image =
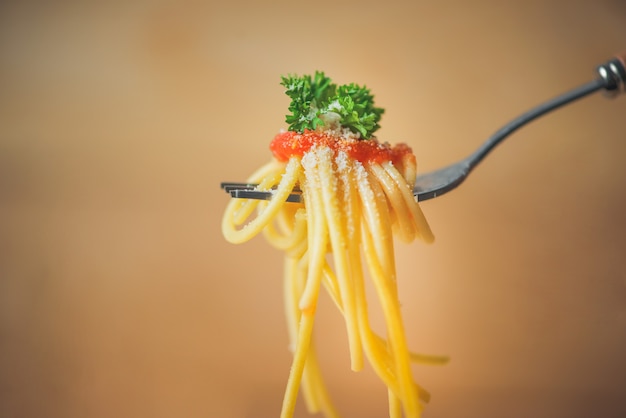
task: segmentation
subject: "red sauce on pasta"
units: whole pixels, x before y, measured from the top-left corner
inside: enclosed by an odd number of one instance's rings
[[[388,161],[398,163],[408,156],[414,158],[411,148],[403,143],[392,146],[387,143],[379,143],[376,139],[360,140],[334,136],[324,132],[306,130],[302,133],[287,131],[277,134],[269,146],[276,159],[283,162],[292,157],[301,157],[314,146],[327,146],[336,152],[343,151],[351,158],[362,162],[380,163]]]

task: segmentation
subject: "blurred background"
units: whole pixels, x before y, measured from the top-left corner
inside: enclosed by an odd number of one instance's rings
[[[268,142],[283,127],[288,100],[279,84],[281,74],[324,71],[338,83],[358,82],[371,88],[385,113],[379,139],[411,144],[423,172],[466,156],[504,122],[544,100],[592,79],[594,67],[626,47],[626,4],[622,1],[403,1],[316,2],[232,0],[227,2],[121,1],[2,2],[0,6],[0,417],[277,417],[290,364],[282,305],[282,255],[259,238],[237,247],[224,242],[219,225],[228,198],[219,188],[220,180],[240,181],[271,158]],[[426,418],[626,416],[626,146],[624,139],[626,96],[611,100],[596,94],[531,124],[497,149],[456,192],[421,205],[436,235],[435,244],[396,245],[400,287],[409,343],[416,351],[451,355],[452,363],[443,367],[415,366],[415,378],[434,395],[424,414]],[[327,382],[343,417],[387,417],[386,390],[369,369],[357,374],[349,371],[346,339],[340,317],[326,296],[322,298],[316,335]],[[300,404],[296,416],[309,416]]]

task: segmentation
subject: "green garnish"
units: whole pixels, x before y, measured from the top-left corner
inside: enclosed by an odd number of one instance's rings
[[[290,114],[286,116],[286,121],[289,125],[289,130],[293,131],[302,132],[306,129],[314,130],[319,126],[325,125],[325,119],[329,119],[334,114],[338,115],[340,125],[360,134],[363,139],[368,139],[380,127],[378,123],[384,110],[374,106],[374,97],[367,88],[353,83],[346,85],[337,86],[322,72],[316,71],[313,77],[309,75],[299,76],[294,75],[282,76],[282,84],[286,89],[286,93],[292,100],[289,106]]]

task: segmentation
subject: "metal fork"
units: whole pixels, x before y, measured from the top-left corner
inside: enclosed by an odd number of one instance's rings
[[[502,141],[518,129],[541,116],[600,90],[604,90],[606,97],[614,97],[626,91],[626,51],[597,67],[596,72],[597,76],[594,80],[554,98],[522,114],[505,125],[498,130],[472,154],[452,165],[427,173],[418,176],[414,186],[413,193],[419,202],[440,196],[454,189],[462,183],[476,166]],[[264,191],[256,190],[256,184],[223,182],[220,187],[235,198],[270,200],[274,191]],[[287,199],[288,202],[302,202],[302,196],[300,190],[294,189]]]

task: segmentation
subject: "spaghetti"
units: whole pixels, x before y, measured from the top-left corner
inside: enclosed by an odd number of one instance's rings
[[[433,235],[412,193],[416,170],[416,160],[409,147],[403,144],[393,147],[374,138],[363,140],[361,134],[337,123],[337,118],[323,114],[318,128],[279,132],[270,145],[274,158],[249,177],[248,182],[257,183],[259,190],[273,190],[274,197],[269,201],[234,199],[228,203],[222,222],[223,235],[231,243],[242,243],[262,233],[271,245],[285,252],[284,271],[284,297],[290,342],[293,352],[293,360],[282,405],[281,418],[292,418],[300,387],[309,413],[321,412],[328,418],[335,418],[339,415],[331,400],[322,378],[313,340],[314,319],[320,288],[324,287],[345,319],[352,371],[363,369],[365,358],[388,388],[390,417],[419,417],[423,402],[428,402],[429,394],[415,383],[411,371],[411,362],[443,364],[448,358],[413,354],[408,350],[398,298],[393,243],[393,235],[406,242],[418,239],[431,243]],[[378,336],[370,327],[365,289],[365,272],[369,273],[381,305],[387,330],[386,337]],[[303,192],[302,203],[284,202],[295,186]]]

